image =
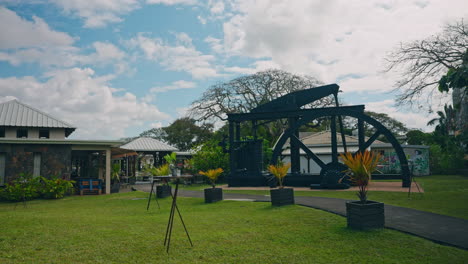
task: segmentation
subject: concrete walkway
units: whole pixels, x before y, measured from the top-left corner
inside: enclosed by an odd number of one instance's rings
[[[468,220],[407,208],[389,205],[385,205],[385,227],[422,237],[442,244],[453,246],[468,250]],[[345,199],[317,197],[296,196],[295,199],[296,204],[322,210],[344,216],[346,216],[346,212]],[[224,193],[224,199],[245,200],[269,202],[270,196],[258,195]],[[204,195],[202,191],[179,190],[179,195],[185,197],[192,197],[203,198]],[[136,186],[138,190],[150,192],[150,185]]]

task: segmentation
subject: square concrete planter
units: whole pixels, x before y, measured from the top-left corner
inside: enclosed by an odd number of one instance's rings
[[[211,203],[223,200],[223,193],[222,188],[205,188],[204,191],[205,203]]]
[[[279,206],[295,204],[294,197],[294,190],[291,188],[284,188],[280,189],[272,189],[270,190],[271,202],[273,206]]]
[[[171,186],[169,185],[160,185],[156,186],[156,192],[157,198],[163,198],[171,196]]]
[[[384,203],[372,201],[368,201],[364,204],[359,201],[355,201],[346,203],[347,217],[347,225],[349,228],[358,229],[365,230],[363,229],[383,228],[385,223],[384,207]]]
[[[120,183],[115,183],[111,184],[111,193],[119,193],[120,187]]]

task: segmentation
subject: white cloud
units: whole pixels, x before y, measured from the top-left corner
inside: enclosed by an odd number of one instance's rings
[[[189,89],[197,87],[195,86],[197,85],[193,82],[192,82],[181,80],[173,82],[171,85],[156,87],[154,87],[150,89],[150,92],[155,93],[159,93],[174,90],[185,89]]]
[[[178,107],[180,108],[176,108],[176,111],[179,118],[186,117],[188,116],[188,113],[190,109],[190,107]]]
[[[154,122],[156,123],[151,123],[150,126],[152,128],[162,128],[163,126],[161,122]]]
[[[223,13],[225,7],[223,2],[221,1],[217,1],[212,3],[211,4],[210,12],[215,15]]]
[[[234,12],[223,24],[223,41],[213,38],[204,39],[216,53],[224,52],[229,56],[239,56],[261,60],[287,71],[314,76],[326,83],[338,82],[343,90],[348,91],[382,93],[392,90],[397,79],[396,73],[383,74],[385,56],[401,42],[407,42],[418,39],[423,39],[441,30],[444,23],[458,21],[461,17],[468,21],[468,5],[466,1],[458,0],[451,1],[449,6],[444,0],[415,1],[392,0],[352,1],[343,0],[329,1],[288,0],[264,1],[236,0],[226,12]],[[227,71],[247,72],[259,66],[242,69],[230,67]],[[436,108],[436,104],[430,107]]]
[[[29,21],[20,17],[14,12],[6,8],[0,6],[0,49],[20,49],[34,47],[48,47],[52,46],[57,47],[70,46],[74,41],[74,39],[66,33],[52,30],[41,18],[34,16],[32,17],[32,21]]]
[[[260,1],[238,0],[236,5],[239,12],[224,24],[224,49],[232,54],[258,58],[270,58],[284,69],[298,73],[313,74],[327,82],[333,82],[338,76],[346,74],[351,70],[362,75],[370,75],[380,71],[385,54],[400,42],[423,38],[440,30],[441,25],[445,22],[467,16],[466,10],[468,6],[465,1],[452,1],[449,6],[443,1],[427,1],[426,5],[405,1],[348,1],[344,0],[330,1]]]
[[[125,57],[125,53],[118,48],[114,45],[110,43],[98,42],[94,42],[93,45],[96,51],[96,55],[97,55],[99,61],[118,60],[122,59]]]
[[[206,18],[205,18],[201,16],[197,16],[197,18],[200,22],[201,24],[205,25],[207,22]]]
[[[400,109],[395,106],[395,101],[391,99],[386,99],[388,100],[369,102],[365,104],[366,110],[375,112],[380,113],[384,113],[393,118],[403,123],[410,129],[419,129],[426,132],[432,131],[433,127],[427,126],[427,122],[433,118],[434,116],[424,111],[404,111]]]
[[[162,65],[165,69],[175,71],[182,71],[190,73],[193,77],[198,79],[217,76],[219,75],[212,64],[215,59],[214,55],[206,55],[197,50],[192,44],[190,38],[186,33],[176,35],[178,38],[177,44],[173,46],[163,42],[163,40],[156,38],[149,38],[140,33],[137,37],[130,40],[130,46],[137,47],[141,49],[147,59],[152,60]]]
[[[0,61],[5,61],[14,66],[18,66],[25,63],[37,63],[44,67],[70,67],[78,65],[106,65],[112,62],[115,66],[117,74],[128,70],[128,66],[124,59],[126,54],[114,45],[106,42],[95,42],[91,45],[95,53],[85,54],[84,50],[73,46],[74,39],[65,33],[52,30],[47,23],[40,18],[34,16],[32,21],[25,20],[12,11],[8,9],[0,7]]]
[[[204,41],[209,44],[212,50],[217,53],[221,53],[224,52],[224,47],[222,44],[222,40],[220,39],[209,36],[205,38]]]
[[[67,14],[71,14],[83,19],[84,19],[84,26],[88,28],[94,28],[103,27],[110,23],[122,22],[121,16],[126,14],[140,7],[139,0],[94,0],[90,1],[76,0],[50,0],[50,1],[63,9]]]
[[[160,112],[156,106],[144,102],[131,93],[115,94],[115,89],[109,86],[108,81],[112,78],[108,76],[96,76],[91,68],[73,68],[50,72],[45,76],[48,80],[40,81],[33,77],[26,77],[18,78],[14,77],[6,78],[0,78],[0,88],[2,95],[6,95],[10,98],[14,97],[25,103],[51,114],[78,127],[73,136],[79,138],[117,138],[125,136],[125,130],[133,126],[139,126],[147,122],[155,122],[155,120],[165,120],[169,118],[167,114]],[[0,97],[0,101],[6,99]]]
[[[180,4],[187,5],[192,5],[197,4],[197,1],[195,0],[147,0],[146,2],[149,4],[155,4],[172,5],[176,5]]]

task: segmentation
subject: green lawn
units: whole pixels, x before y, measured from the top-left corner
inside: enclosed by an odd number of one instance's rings
[[[274,208],[268,203],[225,201],[213,204],[204,204],[202,199],[192,198],[180,198],[179,206],[195,246],[191,248],[179,222],[176,217],[170,255],[165,253],[163,242],[170,206],[170,198],[160,199],[161,211],[154,202],[150,211],[146,211],[146,198],[148,193],[133,192],[111,195],[70,197],[60,200],[40,200],[28,202],[26,208],[21,204],[0,203],[0,263],[468,263],[468,251],[437,244],[430,241],[393,230],[355,231],[347,229],[345,218],[318,210],[297,206]]]
[[[410,199],[407,192],[387,192],[369,191],[369,199],[383,202],[387,204],[411,208],[446,215],[468,219],[468,177],[449,175],[434,175],[432,176],[419,177],[415,179],[423,188],[425,192],[423,195],[418,194],[416,189],[414,189]],[[350,199],[357,199],[355,192],[329,191],[315,191],[311,192],[301,191],[295,191],[295,196],[305,196],[328,197]],[[226,191],[224,192],[269,195],[269,191]],[[182,187],[184,188],[195,189],[202,189],[203,186]]]

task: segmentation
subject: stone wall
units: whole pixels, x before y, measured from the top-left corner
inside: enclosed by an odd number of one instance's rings
[[[21,173],[27,173],[32,174],[34,165],[34,153],[41,153],[41,176],[48,177],[54,175],[67,179],[70,179],[71,165],[71,145],[55,145],[21,144],[0,144],[0,152],[5,153],[6,155],[5,182],[9,182],[17,177]]]

